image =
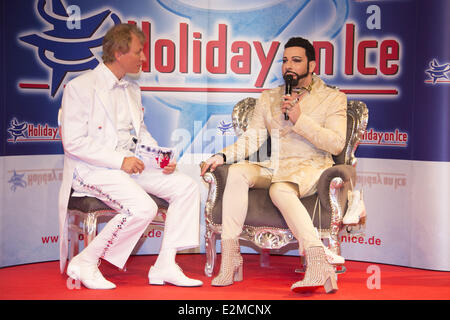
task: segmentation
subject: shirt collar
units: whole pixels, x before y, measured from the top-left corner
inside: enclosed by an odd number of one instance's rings
[[[111,89],[119,87],[125,88],[130,84],[129,81],[128,81],[123,78],[119,80],[113,73],[106,65],[102,63],[101,66],[102,73],[104,74],[106,82],[107,89]]]
[[[300,91],[306,90],[309,94],[313,88],[314,84],[315,86],[315,80],[314,82],[315,78],[313,77],[312,76],[311,83],[307,86],[302,87],[298,88],[295,88],[295,91],[302,92]]]
[[[312,89],[314,82],[314,78],[312,78],[311,82],[308,86],[300,88],[303,89],[304,89],[310,93]]]

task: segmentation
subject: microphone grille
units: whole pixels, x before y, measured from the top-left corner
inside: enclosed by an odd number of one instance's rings
[[[293,75],[289,74],[288,73],[285,77],[285,82],[288,83],[292,83],[293,81]]]

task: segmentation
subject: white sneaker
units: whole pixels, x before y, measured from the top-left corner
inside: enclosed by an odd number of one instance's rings
[[[117,288],[115,284],[105,279],[98,268],[97,264],[90,263],[83,260],[84,259],[77,254],[70,262],[67,269],[67,275],[71,278],[75,280],[79,280],[84,286],[90,289],[112,289]]]
[[[353,225],[358,224],[361,218],[365,217],[366,213],[365,205],[363,199],[363,193],[357,190],[353,191],[348,190],[348,208],[346,213],[343,219],[343,225]]]
[[[189,287],[193,287],[202,286],[203,282],[199,280],[189,278],[185,276],[181,268],[177,264],[173,264],[169,267],[165,268],[160,268],[153,266],[150,268],[148,276],[149,280],[149,284],[156,285],[162,285],[166,282],[170,283],[177,286]]]

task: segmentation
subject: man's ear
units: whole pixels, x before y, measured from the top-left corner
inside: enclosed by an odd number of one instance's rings
[[[309,64],[309,69],[310,73],[313,73],[315,71],[316,65],[316,61],[310,61]]]
[[[123,53],[118,50],[114,52],[115,61],[116,60],[120,60],[120,59],[123,54]]]

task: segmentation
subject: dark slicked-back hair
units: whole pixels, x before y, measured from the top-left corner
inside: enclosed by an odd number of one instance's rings
[[[306,57],[308,58],[308,61],[315,61],[315,50],[312,44],[306,39],[299,37],[293,37],[288,40],[284,47],[285,49],[291,47],[300,47],[304,48],[306,53]]]

